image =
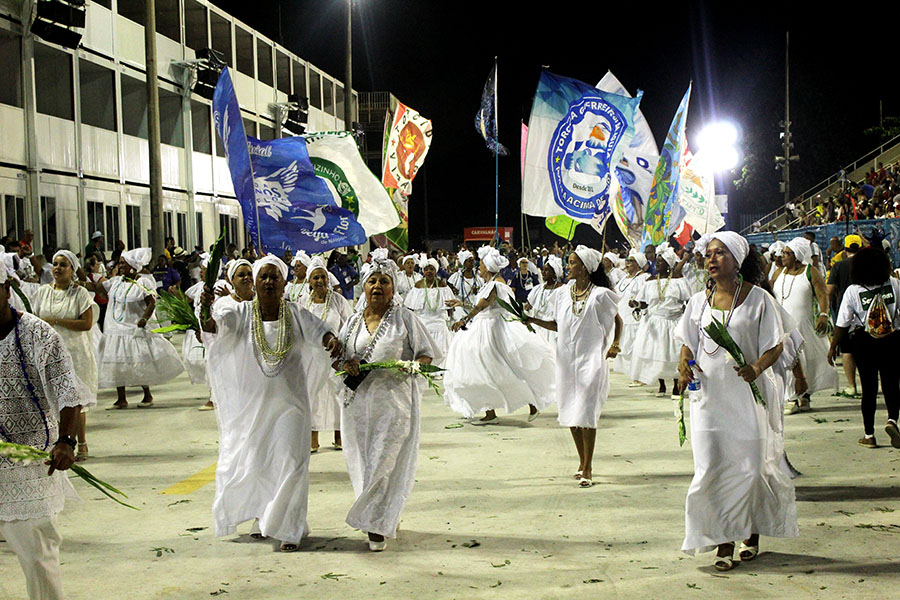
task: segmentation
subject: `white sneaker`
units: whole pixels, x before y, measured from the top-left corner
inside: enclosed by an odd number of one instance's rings
[[[796,414],[800,412],[800,407],[798,402],[790,402],[785,406],[784,413],[786,415],[791,415]]]

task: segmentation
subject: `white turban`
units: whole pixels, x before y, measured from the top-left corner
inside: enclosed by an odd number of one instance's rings
[[[484,245],[479,247],[477,251],[478,259],[483,260],[486,255],[493,250],[496,251],[496,249],[488,245]]]
[[[580,244],[575,250],[575,254],[579,257],[589,273],[595,272],[599,267],[601,262],[602,256],[599,251]]]
[[[419,266],[423,271],[426,266],[432,266],[437,272],[440,268],[440,265],[435,258],[429,258],[423,254],[419,263]]]
[[[556,275],[557,279],[561,279],[563,275],[563,266],[562,259],[555,255],[550,255],[547,259],[546,263],[552,268]]]
[[[771,244],[769,249],[771,256],[776,257],[781,255],[783,250],[786,246],[786,244],[780,240]]]
[[[658,250],[656,256],[661,258],[672,268],[676,265],[678,261],[678,257],[675,251],[670,247],[666,247],[661,254]]]
[[[389,260],[389,253],[387,248],[376,248],[370,252],[369,256],[374,260]]]
[[[461,266],[470,258],[474,257],[473,253],[467,250],[461,250],[457,255],[458,262]]]
[[[415,264],[419,262],[418,257],[414,254],[409,254],[411,255],[404,256],[401,261],[401,265],[405,265],[405,263],[409,260],[413,260]]]
[[[200,254],[201,261],[200,265],[202,269],[208,267],[210,259],[210,254],[207,252],[203,252],[205,253]]]
[[[637,249],[632,249],[629,253],[629,258],[633,259],[642,270],[648,265],[648,261],[644,253]]]
[[[253,278],[255,283],[259,273],[265,266],[270,265],[276,266],[281,274],[283,279],[287,281],[288,271],[288,267],[281,258],[276,255],[270,253],[265,256],[255,261],[252,266]]]
[[[240,259],[232,260],[227,263],[226,273],[228,281],[232,281],[236,271],[240,266],[244,265],[250,267],[252,271],[253,265],[247,260],[242,258]]]
[[[122,258],[133,268],[138,271],[151,262],[152,258],[152,252],[150,248],[139,248],[126,251],[121,254]]]
[[[81,266],[80,262],[75,255],[75,254],[68,250],[58,250],[53,256],[51,262],[55,261],[58,256],[62,256],[66,258],[72,268],[77,271]]]
[[[307,266],[308,272],[307,277],[311,276],[313,271],[317,269],[324,269],[328,274],[328,270],[325,261],[321,257],[317,256],[308,260],[308,263],[303,263]]]
[[[617,267],[619,262],[619,257],[616,253],[612,252],[607,252],[603,254],[603,258],[609,260],[613,267]]]
[[[703,235],[697,243],[697,250],[704,256],[708,245],[713,239],[717,239],[725,245],[740,267],[749,254],[750,250],[748,241],[743,236],[731,231],[721,231],[710,234]]]
[[[291,261],[291,267],[295,266],[298,261],[305,266],[309,266],[311,259],[307,253],[302,250],[298,250]]]
[[[488,251],[482,256],[481,248],[479,250],[479,254],[483,263],[489,272],[493,273],[497,273],[509,264],[509,260],[505,256],[501,255],[497,249],[488,247]]]
[[[367,280],[374,274],[380,273],[387,275],[391,278],[392,282],[396,281],[397,276],[399,269],[396,263],[388,258],[373,258],[365,275],[365,280]]]
[[[786,246],[791,249],[795,256],[797,261],[803,264],[811,264],[811,261],[813,253],[811,243],[805,238],[801,237],[797,237],[787,242]]]

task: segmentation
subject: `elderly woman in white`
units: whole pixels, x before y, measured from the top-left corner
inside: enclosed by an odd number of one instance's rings
[[[718,549],[714,567],[721,572],[732,569],[735,540],[742,540],[739,555],[743,563],[758,556],[760,535],[775,537],[796,537],[798,532],[794,487],[786,470],[781,468],[784,437],[778,432],[783,418],[781,412],[782,378],[773,370],[791,333],[774,298],[756,284],[765,282],[763,263],[744,238],[734,232],[723,231],[703,236],[696,247],[704,255],[713,285],[709,291],[692,295],[675,334],[682,349],[678,368],[682,386],[697,377],[701,385],[701,398],[690,404],[690,423],[695,472],[686,500],[684,552],[690,554]],[[714,319],[724,327],[744,354],[747,365],[738,368],[726,349],[718,345],[704,330]],[[756,402],[749,382],[756,383],[763,401]]]
[[[509,413],[528,405],[530,410],[528,421],[534,420],[542,409],[552,404],[555,398],[555,362],[553,349],[544,339],[528,331],[522,323],[506,321],[508,314],[496,301],[498,297],[509,303],[514,293],[499,274],[510,262],[494,248],[485,247],[480,250],[480,273],[486,282],[476,298],[475,306],[464,318],[454,323],[452,329],[459,332],[453,337],[445,364],[447,371],[444,377],[445,400],[453,411],[471,419],[484,410],[484,418],[470,422],[474,425],[487,425],[497,423],[496,409],[502,408]]]
[[[402,510],[411,492],[415,478],[419,438],[421,393],[414,377],[389,370],[377,370],[360,373],[359,366],[365,363],[393,360],[416,361],[427,364],[442,356],[424,326],[414,313],[400,304],[394,290],[394,283],[399,275],[394,261],[376,258],[370,263],[364,285],[366,307],[352,315],[339,333],[344,349],[344,356],[334,366],[349,373],[343,392],[343,408],[341,420],[345,457],[356,500],[345,519],[349,525],[368,534],[370,551],[385,550],[386,538],[395,538]]]
[[[125,386],[139,386],[143,388],[144,395],[139,407],[143,408],[152,406],[153,402],[150,386],[165,383],[175,378],[185,369],[174,347],[162,335],[147,331],[146,326],[154,312],[156,283],[152,276],[141,272],[151,259],[151,252],[148,247],[122,252],[117,268],[118,273],[96,289],[105,291],[109,300],[104,326],[104,333],[98,352],[98,384],[100,389],[116,387],[118,398],[111,408],[124,409],[128,406],[125,394]]]

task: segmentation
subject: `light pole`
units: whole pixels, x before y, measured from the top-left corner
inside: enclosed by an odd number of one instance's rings
[[[353,130],[353,125],[354,120],[353,109],[352,78],[352,16],[353,0],[347,0],[347,26],[346,49],[346,66],[344,92],[344,117],[345,129],[349,131]]]

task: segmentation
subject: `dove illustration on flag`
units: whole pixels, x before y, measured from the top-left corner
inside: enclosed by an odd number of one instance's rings
[[[213,111],[216,128],[222,140],[234,187],[251,239],[263,252],[281,254],[287,251],[323,252],[333,248],[365,243],[366,234],[353,213],[339,205],[325,180],[317,176],[302,137],[291,137],[268,141],[246,136],[237,99],[228,69],[224,68],[217,84],[213,100]]]

